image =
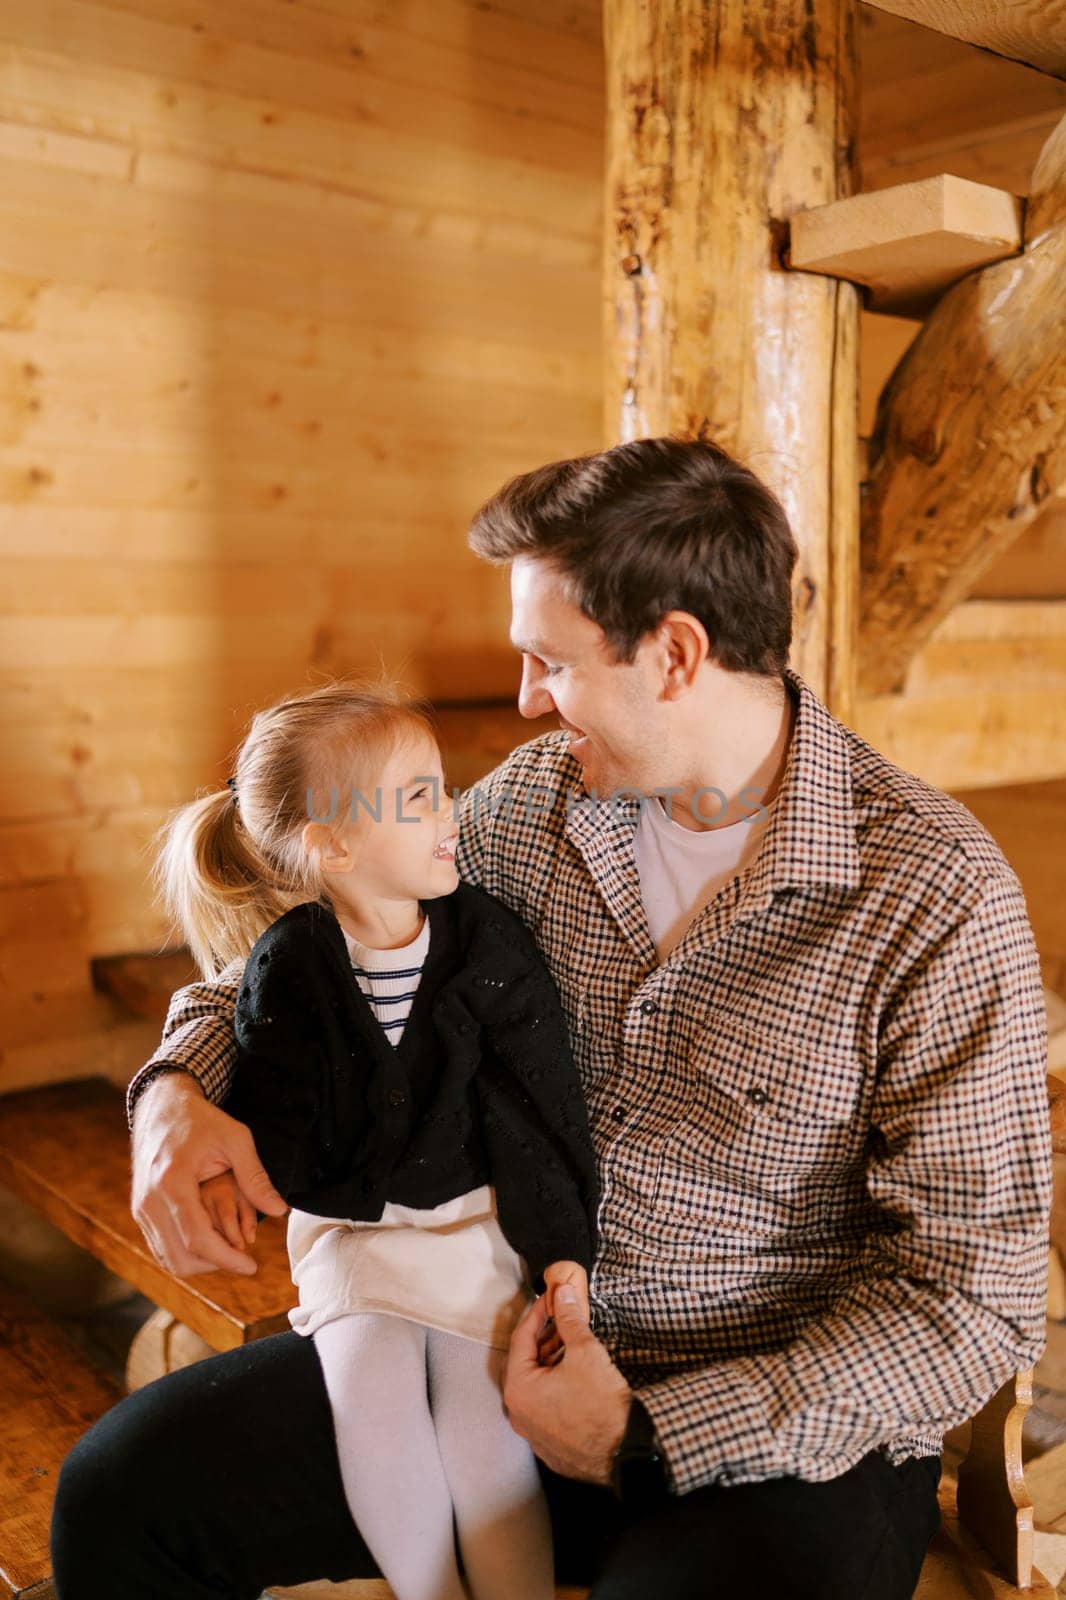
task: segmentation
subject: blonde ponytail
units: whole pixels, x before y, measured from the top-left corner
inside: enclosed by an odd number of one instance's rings
[[[260,935],[285,912],[310,899],[328,903],[317,859],[303,846],[309,792],[348,794],[355,784],[367,793],[402,739],[416,736],[436,738],[430,708],[404,698],[398,687],[386,679],[373,683],[337,679],[256,713],[234,763],[235,785],[199,797],[172,814],[156,836],[157,849],[152,874],[159,895],[205,979],[215,979],[233,960],[245,960]]]

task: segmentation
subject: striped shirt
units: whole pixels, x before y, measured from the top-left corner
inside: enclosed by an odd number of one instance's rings
[[[424,916],[420,932],[408,945],[386,950],[375,949],[362,944],[341,928],[351,958],[353,973],[359,987],[386,1036],[394,1046],[399,1043],[417,991],[429,945],[430,931],[429,918]]]
[[[664,962],[659,960],[642,902],[634,848],[639,801],[625,794],[592,804],[562,732],[524,744],[463,799],[458,870],[510,905],[530,927],[561,993],[586,1094],[601,1173],[600,1250],[591,1279],[594,1328],[654,1419],[674,1491],[788,1475],[819,1481],[836,1477],[876,1447],[892,1462],[939,1451],[943,1430],[968,1418],[1013,1370],[1031,1365],[1043,1349],[1051,1161],[1045,1084],[1046,1024],[1038,963],[1020,884],[998,847],[965,807],[890,763],[833,716],[797,673],[785,670],[797,710],[783,780],[760,850],[699,912]],[[233,1059],[232,1017],[239,962],[214,983],[192,985],[174,996],[158,1056],[195,1073],[213,1099],[224,1096]]]

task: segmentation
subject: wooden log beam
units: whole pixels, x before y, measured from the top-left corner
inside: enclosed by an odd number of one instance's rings
[[[1066,3],[1062,0],[866,0],[875,8],[915,22],[1014,61],[1035,67],[1056,77],[1066,78]]]
[[[940,623],[1053,496],[1066,494],[1066,349],[1062,337],[1062,284],[1066,277],[1066,118],[1045,146],[1035,171],[1027,210],[1024,254],[971,275],[953,287],[937,305],[884,391],[871,444],[862,520],[859,686],[862,697],[896,692],[905,685],[910,661]]]
[[[856,109],[856,21],[852,0],[668,0],[650,6],[607,0],[605,9],[608,115],[605,278],[606,430],[611,442],[667,433],[708,436],[749,462],[782,498],[802,551],[795,585],[796,625],[791,662],[843,717],[849,712],[857,580],[857,291],[851,284],[784,271],[780,258],[791,215],[851,193]]]
[[[1037,517],[1033,523],[981,577],[971,591],[972,598],[1005,599],[1043,599],[1066,598],[1066,500],[1056,499]]]

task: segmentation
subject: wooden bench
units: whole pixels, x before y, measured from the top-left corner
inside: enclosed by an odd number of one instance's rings
[[[120,1398],[120,1392],[42,1312],[0,1282],[0,1600],[44,1600],[52,1595],[49,1533],[55,1486],[63,1459],[84,1432]]]
[[[92,1079],[28,1090],[0,1097],[0,1181],[30,1204],[61,1231],[181,1323],[194,1330],[213,1350],[222,1351],[289,1327],[286,1314],[295,1301],[286,1248],[284,1219],[262,1219],[254,1248],[259,1272],[248,1278],[219,1273],[188,1279],[174,1278],[155,1261],[130,1212],[129,1144],[122,1093],[106,1080]]]

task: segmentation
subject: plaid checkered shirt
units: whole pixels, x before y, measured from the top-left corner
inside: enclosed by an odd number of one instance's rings
[[[966,807],[893,765],[837,720],[796,672],[785,669],[797,711],[779,798],[758,854],[704,906],[666,961],[660,964],[643,909],[633,847],[640,798],[586,796],[564,732],[522,745],[461,801],[460,875],[501,898],[527,921],[561,992],[585,1089],[601,1172],[600,1252],[591,1281],[593,1327],[653,1418],[674,1492],[790,1474],[819,1482],[839,1475],[876,1447],[892,1462],[940,1451],[943,1430],[968,1418],[1012,1371],[1031,1365],[1043,1350],[1051,1160],[1045,1077],[1046,1021],[1038,963],[1021,886],[1000,850]],[[163,1061],[193,1073],[213,1100],[224,1098],[234,1053],[232,1018],[241,962],[213,982],[191,984],[173,997],[159,1050],[130,1086]]]

